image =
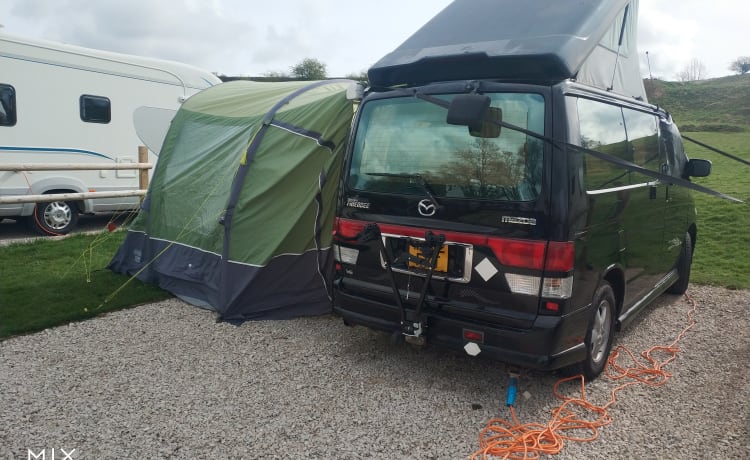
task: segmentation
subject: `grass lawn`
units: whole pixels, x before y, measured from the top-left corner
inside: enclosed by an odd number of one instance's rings
[[[89,318],[101,313],[168,298],[170,294],[154,286],[144,284],[134,279],[113,296],[130,278],[113,272],[105,268],[125,237],[125,231],[92,235],[77,235],[61,240],[42,240],[27,244],[17,244],[0,248],[0,338],[23,333],[32,332],[73,321]]]
[[[692,179],[697,183],[743,200],[746,204],[737,204],[699,193],[693,193],[698,214],[697,220],[698,232],[691,282],[745,289],[750,288],[750,167],[729,159],[685,140],[684,145],[689,157],[707,159],[714,163],[710,177]],[[690,137],[744,159],[750,161],[750,133],[701,133],[685,133]]]
[[[744,159],[750,159],[750,75],[746,74],[692,82],[669,82],[657,80],[643,80],[649,95],[649,102],[665,108],[671,112],[683,134]],[[738,204],[693,192],[698,213],[698,234],[691,282],[726,286],[732,288],[750,288],[750,204]],[[708,178],[694,178],[694,182],[725,193],[750,203],[750,167],[734,161],[685,140],[684,144],[689,157],[709,159],[713,162],[713,172]]]

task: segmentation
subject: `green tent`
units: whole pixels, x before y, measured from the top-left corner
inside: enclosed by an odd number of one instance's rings
[[[143,207],[109,266],[113,271],[133,275],[146,282],[155,283],[190,303],[217,311],[223,320],[277,319],[326,313],[331,309],[326,275],[331,265],[331,231],[342,160],[353,112],[352,103],[346,97],[349,80],[330,80],[317,82],[290,82],[268,83],[237,81],[211,87],[189,98],[177,112],[168,131]]]

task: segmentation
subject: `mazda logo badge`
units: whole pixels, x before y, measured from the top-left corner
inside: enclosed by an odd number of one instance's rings
[[[425,199],[418,203],[418,211],[420,215],[428,217],[433,216],[436,212],[436,207],[434,203],[433,204],[431,200]]]

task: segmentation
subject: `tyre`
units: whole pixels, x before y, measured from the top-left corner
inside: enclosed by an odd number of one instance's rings
[[[692,241],[690,234],[686,233],[685,238],[676,267],[679,277],[677,281],[670,286],[667,290],[668,293],[681,295],[685,293],[688,287],[691,269],[693,252]]]
[[[28,227],[29,216],[18,216],[13,218],[15,220],[15,224],[18,226],[24,227]]]
[[[42,235],[60,235],[67,234],[76,227],[78,219],[78,209],[75,202],[71,202],[57,201],[59,202],[38,203],[35,208],[34,213],[29,220],[29,224],[33,230]]]
[[[584,361],[562,369],[563,374],[571,376],[582,373],[587,381],[591,381],[601,374],[605,367],[609,356],[613,341],[616,306],[614,293],[610,285],[605,282],[596,291],[592,302],[593,308],[592,316],[589,322],[585,339],[586,357]]]

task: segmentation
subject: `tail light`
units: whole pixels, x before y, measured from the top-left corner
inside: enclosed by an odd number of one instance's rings
[[[544,264],[545,250],[547,243],[543,241],[532,241],[514,240],[495,238],[488,238],[487,244],[492,250],[499,262],[506,266],[543,270]]]
[[[350,238],[348,239],[354,238],[363,230],[367,223],[367,222],[353,220],[340,218],[336,217],[335,220],[333,233],[334,237],[339,236],[345,239]]]
[[[346,219],[336,218],[334,224],[334,231],[333,229],[334,241],[338,236],[340,240],[354,239],[364,229],[366,222],[357,221]],[[335,261],[337,262],[337,270],[340,270],[340,263],[356,265],[359,253],[359,249],[344,246],[334,243],[332,246]]]
[[[489,244],[499,261],[505,265],[536,270],[543,270],[547,273],[569,273],[574,269],[575,247],[573,242],[554,242],[490,239]],[[527,275],[506,272],[505,277],[511,291],[518,294],[531,295],[557,299],[568,299],[572,294],[573,280],[572,276],[564,276],[560,277]]]
[[[574,269],[575,248],[573,242],[548,242],[547,253],[545,263],[545,270],[549,272],[568,272]]]

